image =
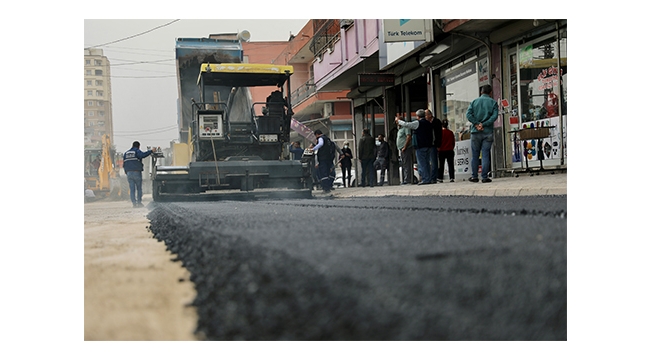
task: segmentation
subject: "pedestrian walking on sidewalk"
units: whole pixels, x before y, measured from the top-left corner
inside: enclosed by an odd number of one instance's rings
[[[357,183],[362,187],[369,185],[370,187],[374,187],[376,180],[376,173],[373,167],[373,162],[375,158],[375,141],[370,135],[369,129],[363,129],[362,133],[362,137],[359,142],[357,154],[362,166],[361,181]]]
[[[466,116],[471,125],[470,136],[472,156],[471,165],[472,175],[469,181],[474,182],[479,182],[478,176],[479,156],[481,157],[482,173],[481,171],[482,182],[487,183],[492,181],[488,177],[491,168],[490,157],[490,152],[493,142],[493,125],[498,116],[498,104],[492,97],[492,89],[491,85],[484,85],[481,89],[481,93],[480,97],[472,101],[467,109]]]
[[[384,134],[379,134],[377,139],[376,146],[377,146],[376,151],[377,155],[374,164],[374,169],[380,171],[380,179],[378,185],[382,187],[384,183],[386,170],[388,165],[389,157],[389,147],[388,143],[384,139]]]
[[[454,133],[448,129],[448,120],[442,120],[442,137],[440,146],[438,150],[438,181],[443,182],[444,173],[444,169],[445,161],[448,165],[450,182],[454,182],[455,177],[454,160],[454,156],[455,140]]]

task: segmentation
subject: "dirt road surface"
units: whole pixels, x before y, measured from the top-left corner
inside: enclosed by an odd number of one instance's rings
[[[148,229],[147,208],[133,208],[129,201],[101,201],[84,204],[84,340],[197,340],[193,334],[197,321],[197,316],[193,307],[189,306],[195,296],[193,285],[189,280],[190,273],[177,262],[170,261],[175,256],[166,250],[164,243],[156,241]],[[145,194],[144,203],[148,204],[152,200]]]

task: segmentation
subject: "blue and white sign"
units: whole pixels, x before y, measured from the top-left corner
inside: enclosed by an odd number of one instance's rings
[[[384,42],[389,43],[393,42],[416,41],[422,41],[426,40],[427,29],[426,28],[424,19],[384,19],[383,22]]]

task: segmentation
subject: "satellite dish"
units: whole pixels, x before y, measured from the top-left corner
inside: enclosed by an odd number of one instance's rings
[[[243,30],[238,33],[238,38],[242,41],[246,42],[250,40],[250,32],[247,30]]]

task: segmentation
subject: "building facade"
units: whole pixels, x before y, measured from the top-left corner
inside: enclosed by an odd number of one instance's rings
[[[518,172],[546,170],[567,171],[567,20],[502,19],[496,20],[416,19],[312,19],[295,35],[291,35],[287,42],[243,44],[248,62],[267,62],[294,66],[294,74],[291,81],[294,120],[314,131],[319,128],[341,147],[345,141],[350,143],[355,159],[357,145],[362,129],[369,129],[374,137],[383,133],[391,145],[397,131],[393,119],[397,115],[415,119],[415,110],[429,108],[438,118],[447,120],[456,137],[455,164],[457,180],[470,177],[471,150],[466,112],[470,102],[479,96],[482,85],[492,84],[493,98],[499,102],[499,116],[495,124],[495,136],[491,154],[492,176],[497,177]],[[393,157],[389,167],[389,184],[400,184],[397,151],[393,149]],[[291,139],[307,146],[314,140],[292,131]],[[534,133],[544,137],[533,138],[524,130],[532,128],[545,130]],[[354,163],[355,172],[361,164]]]
[[[567,20],[538,20],[374,19],[311,20],[307,25],[314,33],[301,55],[313,56],[309,70],[314,77],[304,84],[291,83],[293,89],[310,88],[307,98],[317,99],[330,92],[346,93],[344,100],[316,101],[309,107],[300,108],[304,91],[295,95],[298,119],[304,123],[314,120],[321,126],[327,126],[331,137],[350,136],[355,145],[365,127],[374,135],[384,133],[390,144],[396,130],[392,120],[396,114],[410,118],[418,108],[430,108],[439,119],[447,119],[456,136],[456,177],[460,179],[470,177],[469,124],[465,116],[469,103],[480,95],[481,85],[492,84],[493,97],[500,105],[500,113],[495,126],[495,139],[492,151],[492,177],[533,169],[562,171],[567,169]],[[389,166],[390,184],[400,184],[398,165],[396,161]],[[530,132],[522,131],[532,127],[545,131],[534,132],[541,138],[530,138]],[[346,100],[346,106],[336,106]]]
[[[101,148],[101,139],[104,134],[108,135],[109,139],[113,144],[113,133],[111,80],[110,75],[110,63],[107,57],[103,56],[103,50],[99,49],[84,49],[84,148]]]

